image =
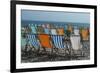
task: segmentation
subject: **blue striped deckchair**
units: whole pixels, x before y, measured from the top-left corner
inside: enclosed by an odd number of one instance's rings
[[[38,40],[36,34],[27,34],[28,45],[29,44],[31,44],[35,49],[39,48],[40,45]]]
[[[64,39],[64,35],[58,35],[57,33],[57,29],[51,29],[51,36],[53,49],[58,53],[60,49],[61,50],[66,50],[66,46],[63,39]]]
[[[56,48],[63,49],[65,48],[64,41],[63,40],[64,36],[60,35],[51,35],[52,40],[53,44]]]
[[[64,39],[66,37],[63,35],[51,35],[52,43],[53,43],[53,47],[59,55],[60,54],[63,53],[61,54],[66,55],[70,54],[70,48],[68,47],[69,45],[70,44],[66,43]],[[62,49],[62,53],[61,51]]]
[[[57,54],[65,56],[65,55],[69,54],[69,50],[67,46],[65,45],[67,45],[64,40],[64,36],[62,35],[51,35],[52,42],[53,48],[56,52]]]

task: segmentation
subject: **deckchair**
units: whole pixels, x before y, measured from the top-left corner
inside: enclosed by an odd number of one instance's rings
[[[88,29],[83,29],[81,32],[82,41],[83,47],[84,48],[88,49],[89,48],[89,44],[86,42],[89,42],[89,33]]]
[[[27,35],[28,44],[32,45],[32,46],[36,51],[38,49],[39,51],[39,42],[37,38],[37,32],[38,34],[36,24],[29,24],[29,26],[31,29],[32,30],[30,34],[29,32]]]
[[[76,57],[80,56],[80,57],[84,56],[84,51],[82,50],[85,50],[81,47],[83,47],[81,42],[80,35],[71,35],[70,39],[71,41],[71,47],[72,45],[71,50],[71,56],[75,57],[76,55]]]
[[[39,50],[40,50],[40,45],[39,41],[37,37],[37,34],[27,34],[27,37],[28,43],[30,46],[31,44],[33,49],[34,47],[34,51]]]
[[[85,55],[89,54],[90,52],[90,46],[89,33],[89,29],[82,29],[81,33],[82,41],[82,48],[84,52],[85,50]]]
[[[64,36],[62,35],[51,35],[53,45],[55,49],[57,49],[56,53],[59,54],[61,54],[66,55],[67,53],[65,52],[69,49],[65,46],[68,44],[65,44],[64,40]]]
[[[57,54],[61,54],[66,55],[67,53],[65,52],[69,49],[68,48],[67,46],[69,45],[65,43],[64,38],[65,37],[64,34],[64,29],[60,28],[57,29],[51,29],[51,36],[53,47],[56,51]]]
[[[47,53],[46,49],[52,49],[51,40],[49,35],[47,34],[38,34],[38,39],[40,43],[41,47],[44,51],[46,53]]]

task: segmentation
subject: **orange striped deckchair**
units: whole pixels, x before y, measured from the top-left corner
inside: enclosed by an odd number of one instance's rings
[[[47,48],[52,48],[52,46],[50,42],[51,40],[49,35],[47,34],[38,34],[38,38],[42,47]]]

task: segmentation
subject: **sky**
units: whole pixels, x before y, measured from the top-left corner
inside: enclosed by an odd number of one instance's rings
[[[78,12],[63,12],[49,11],[41,11],[37,10],[39,11],[33,10],[21,10],[21,20],[34,21],[44,21],[57,22],[66,22],[79,23],[90,23],[90,14],[85,12],[85,13],[80,12],[82,13]]]

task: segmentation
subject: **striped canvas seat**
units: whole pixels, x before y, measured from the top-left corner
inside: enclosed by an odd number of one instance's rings
[[[50,36],[47,34],[40,34],[39,33],[38,38],[42,47],[47,48],[52,48],[52,46],[50,42],[51,40],[50,41]]]
[[[34,34],[28,34],[27,37],[28,43],[35,47],[36,48],[40,47],[39,46],[39,42],[36,35]]]
[[[65,46],[63,42],[64,42],[63,39],[64,36],[58,35],[51,35],[52,40],[53,44],[56,48],[63,49],[65,48]]]
[[[44,28],[45,35],[46,34],[50,34],[50,29],[46,28]]]
[[[38,33],[36,32],[36,28],[34,24],[30,25],[33,35],[34,34]]]
[[[41,26],[37,26],[37,29],[36,30],[38,34],[44,34],[44,28]]]
[[[59,28],[58,30],[57,28],[57,34],[60,35],[64,35],[64,29],[63,28]]]
[[[50,34],[53,35],[57,35],[57,30],[55,29],[51,29],[50,33],[51,32]]]

